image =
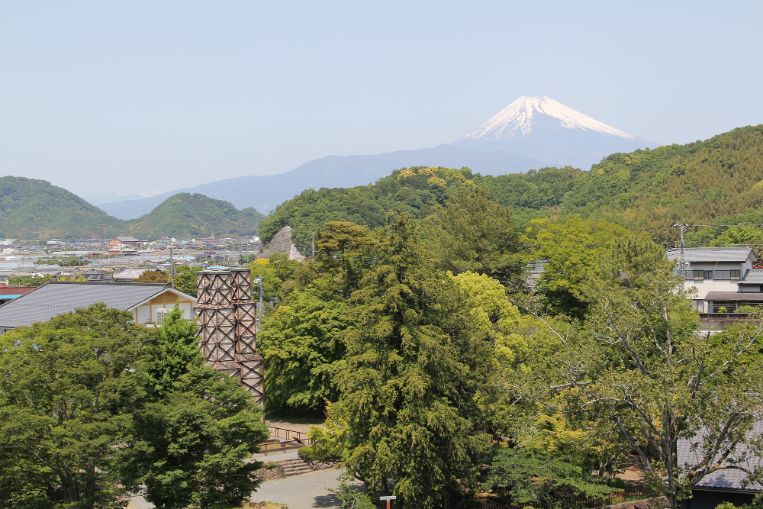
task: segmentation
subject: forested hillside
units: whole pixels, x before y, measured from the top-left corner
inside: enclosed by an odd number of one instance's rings
[[[282,204],[260,224],[260,235],[267,240],[286,224],[292,226],[296,244],[304,253],[311,242],[313,236],[325,221],[340,220],[352,221],[373,228],[384,225],[390,211],[403,212],[415,218],[421,218],[429,215],[447,200],[449,193],[467,186],[474,186],[474,176],[468,169],[426,168],[421,167],[398,170],[370,185],[351,188],[327,188],[305,191],[297,197]]]
[[[128,228],[130,233],[141,238],[152,239],[167,236],[182,238],[189,238],[214,234],[231,234],[250,235],[255,233],[263,215],[251,208],[239,211],[229,202],[213,199],[200,194],[181,193],[170,197],[148,214],[138,219],[128,222]]]
[[[734,222],[742,216],[760,224],[763,215],[763,124],[734,130],[706,140],[684,145],[674,145],[610,156],[594,167],[562,200],[562,208],[565,212],[610,219],[634,229],[648,232],[665,243],[676,236],[669,225],[679,222],[694,224],[713,224]],[[719,229],[705,234],[704,238],[721,233]]]
[[[274,213],[263,221],[261,231],[266,239],[286,223],[294,228],[298,244],[302,247],[307,245],[321,223],[327,220],[350,220],[374,228],[383,224],[386,210],[406,210],[416,219],[430,214],[438,203],[467,184],[484,187],[493,200],[511,209],[515,220],[525,222],[534,217],[565,217],[576,215],[594,219],[604,219],[648,234],[661,243],[672,244],[676,233],[670,226],[677,222],[701,224],[763,223],[763,125],[736,129],[705,141],[611,155],[587,172],[571,168],[546,168],[526,173],[497,176],[478,176],[466,169],[418,168],[399,170],[372,185],[347,189],[324,189],[306,192],[278,207]],[[728,227],[699,228],[688,237],[695,243],[712,243],[722,236]],[[741,238],[735,231],[724,234],[736,240]]]
[[[183,193],[170,197],[145,216],[131,221],[122,221],[111,216],[65,189],[55,186],[46,181],[9,176],[0,178],[0,237],[27,239],[78,238],[105,238],[115,234],[128,233],[150,240],[165,236],[186,237],[233,234],[248,235],[255,233],[263,215],[251,208],[238,210],[230,203],[209,198],[203,195]]]
[[[45,181],[20,177],[5,176],[0,178],[0,236],[8,238],[41,239],[71,236],[109,235],[120,222],[72,193]]]

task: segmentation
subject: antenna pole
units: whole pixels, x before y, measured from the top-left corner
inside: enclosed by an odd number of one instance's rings
[[[679,263],[679,272],[684,279],[688,278],[687,277],[687,267],[685,257],[685,231],[692,226],[688,224],[678,223],[671,226],[678,228],[679,232],[679,248],[680,252]]]
[[[174,244],[171,240],[170,245],[170,286],[171,288],[175,288],[175,272],[174,261],[173,250]]]

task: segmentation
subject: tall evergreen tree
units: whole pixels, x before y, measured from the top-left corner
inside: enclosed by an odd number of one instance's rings
[[[451,492],[470,486],[475,479],[476,467],[488,444],[488,436],[479,430],[475,397],[482,379],[481,360],[487,358],[490,341],[484,332],[470,326],[470,317],[457,286],[448,278],[434,272],[417,244],[418,227],[407,216],[396,216],[380,236],[383,240],[378,253],[379,263],[367,273],[359,290],[353,296],[353,313],[359,323],[345,335],[348,352],[345,364],[339,375],[340,399],[330,407],[330,424],[341,429],[339,436],[348,469],[365,483],[372,495],[395,493],[405,507],[425,509],[444,506]]]
[[[510,210],[491,200],[483,188],[473,185],[453,191],[447,203],[428,219],[425,234],[429,239],[430,253],[440,268],[455,273],[470,271],[489,275],[506,285],[515,287],[521,284],[523,264],[517,254],[519,247],[517,226],[512,221]]]

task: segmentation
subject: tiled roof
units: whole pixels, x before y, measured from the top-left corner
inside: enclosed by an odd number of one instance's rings
[[[720,469],[704,477],[696,486],[700,488],[730,490],[763,491],[763,485],[756,482],[746,483],[749,474],[737,469]],[[699,447],[693,448],[692,443],[699,440],[680,439],[677,446],[678,462],[679,466],[692,466],[698,463],[704,451]],[[763,468],[763,459],[748,450],[746,446],[740,443],[737,447],[733,456],[740,466],[752,471],[758,468]],[[759,439],[763,434],[763,420],[757,420],[748,436],[752,439]]]
[[[685,260],[690,263],[695,262],[744,262],[751,256],[755,259],[757,259],[752,252],[752,248],[746,247],[701,247],[699,248],[688,248],[684,249]],[[670,260],[680,260],[680,249],[669,249],[667,255]]]
[[[747,274],[744,280],[739,282],[739,284],[763,284],[763,269],[751,269]]]
[[[76,283],[51,282],[27,294],[0,307],[0,328],[13,328],[46,321],[56,316],[98,303],[103,303],[111,308],[126,310],[162,292],[168,287],[164,284]]]
[[[763,293],[759,292],[745,292],[723,291],[711,291],[706,294],[704,301],[723,301],[746,302],[763,302]]]

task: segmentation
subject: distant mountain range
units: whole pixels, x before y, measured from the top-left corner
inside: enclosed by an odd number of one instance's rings
[[[479,127],[454,142],[430,148],[407,150],[370,155],[330,156],[310,161],[290,171],[276,175],[248,176],[217,181],[152,197],[97,204],[106,212],[121,219],[132,219],[146,214],[167,198],[180,192],[200,193],[210,197],[227,201],[240,208],[252,207],[268,212],[284,201],[309,188],[346,187],[369,184],[401,167],[424,166],[468,167],[484,175],[495,175],[520,172],[552,165],[573,165],[586,169],[611,153],[624,152],[655,145],[576,111],[549,97],[520,97]]]
[[[255,233],[263,215],[251,208],[239,211],[232,204],[198,194],[182,193],[174,195],[160,204],[149,213],[135,220],[125,221],[110,216],[103,211],[68,191],[42,180],[7,176],[0,178],[0,238],[38,239],[43,240],[54,238],[104,238],[121,233],[151,240],[165,236],[188,238],[213,235],[236,234],[249,235]]]

